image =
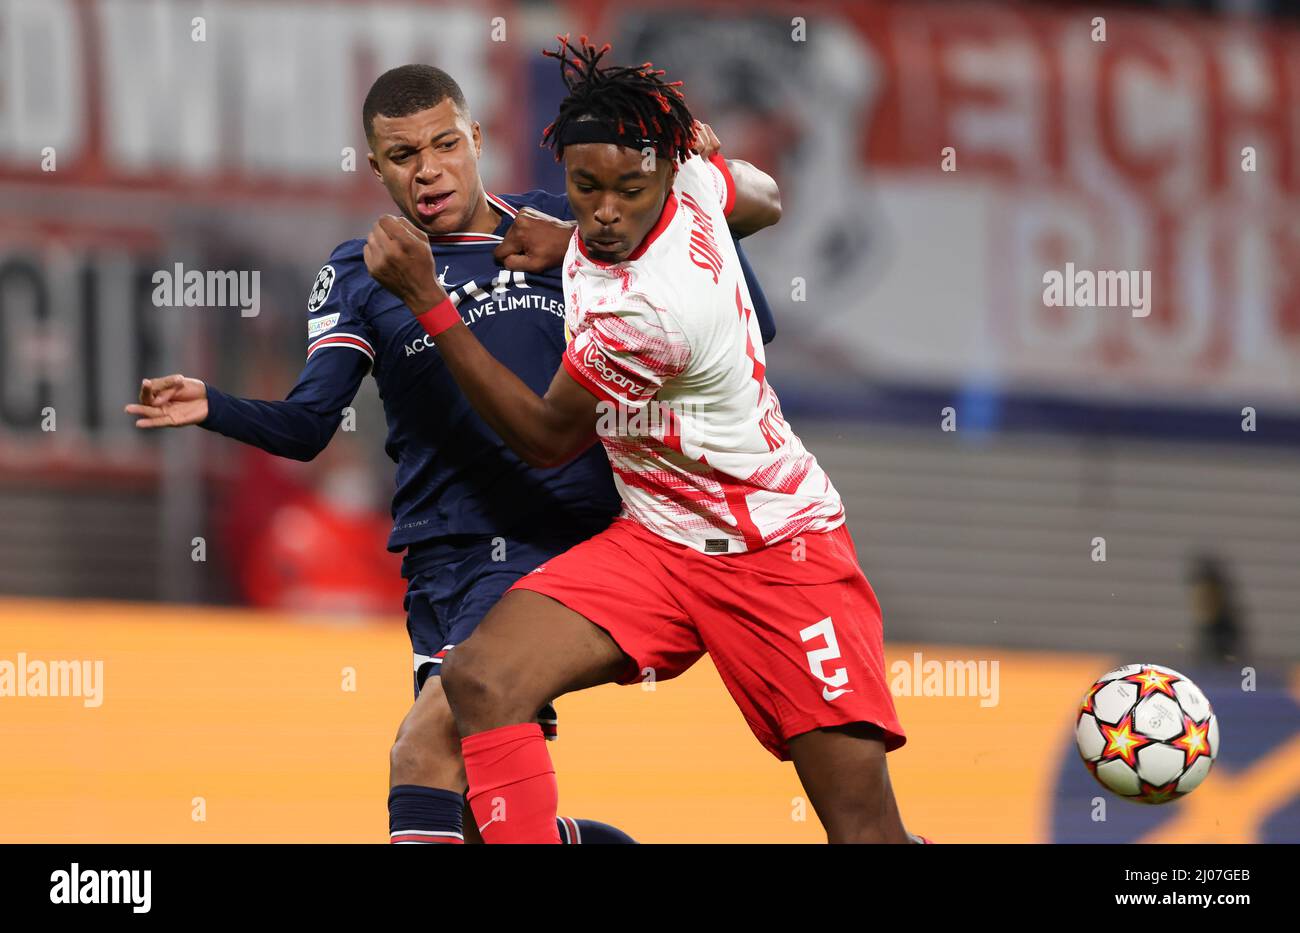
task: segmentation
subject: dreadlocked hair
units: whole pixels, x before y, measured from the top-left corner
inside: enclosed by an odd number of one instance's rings
[[[582,35],[575,46],[566,35],[556,37],[560,44],[557,51],[543,50],[543,56],[557,58],[569,95],[562,101],[557,118],[543,130],[541,145],[551,147],[560,159],[559,141],[569,123],[585,119],[595,119],[614,127],[619,134],[640,132],[641,137],[652,138],[657,156],[681,162],[689,157],[694,134],[694,120],[680,91],[681,81],[667,82],[663,80],[665,72],[646,62],[638,66],[599,66],[600,59],[612,48],[608,42],[598,49],[588,43],[588,36]]]

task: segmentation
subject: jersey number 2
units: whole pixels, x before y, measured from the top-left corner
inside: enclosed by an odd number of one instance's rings
[[[830,616],[814,624],[803,629],[799,633],[802,641],[806,643],[819,636],[823,637],[827,647],[808,650],[807,655],[811,673],[820,680],[835,688],[843,686],[848,680],[847,668],[838,667],[833,674],[828,675],[822,665],[827,661],[838,660],[841,656]]]

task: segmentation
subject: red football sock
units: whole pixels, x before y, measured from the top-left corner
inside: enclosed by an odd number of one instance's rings
[[[540,726],[533,722],[496,728],[462,739],[462,750],[469,790],[468,799],[483,841],[490,844],[521,843],[561,844],[556,819],[558,807],[558,789],[554,770]]]

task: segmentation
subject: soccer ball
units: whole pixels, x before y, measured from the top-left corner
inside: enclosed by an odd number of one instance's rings
[[[1163,804],[1189,793],[1205,779],[1219,750],[1219,728],[1207,697],[1191,680],[1174,670],[1154,663],[1130,664],[1102,675],[1087,692],[1078,711],[1075,728],[1077,747],[1089,771],[1105,788],[1128,800],[1149,804]]]

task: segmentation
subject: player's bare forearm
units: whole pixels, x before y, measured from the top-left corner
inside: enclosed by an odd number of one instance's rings
[[[540,272],[561,266],[569,242],[577,225],[575,221],[564,221],[528,207],[520,209],[501,243],[494,251],[494,257],[508,269],[529,272]]]
[[[434,340],[445,363],[473,408],[520,458],[531,466],[542,468],[557,466],[572,459],[594,442],[597,417],[596,399],[563,371],[559,370],[545,396],[539,396],[512,372],[493,357],[464,324],[460,323],[434,336]]]
[[[573,458],[595,441],[596,399],[561,369],[542,398],[484,348],[458,316],[437,280],[435,264],[428,240],[404,218],[381,217],[371,230],[363,255],[372,277],[406,304],[433,338],[443,360],[474,409],[525,462],[534,467],[553,467]]]
[[[540,273],[560,266],[577,225],[577,221],[563,221],[527,207],[520,210],[514,222],[501,243],[495,249],[494,256],[506,269]],[[738,238],[777,221],[780,214],[779,193],[776,193],[775,210],[776,218],[757,225],[752,211],[733,212],[728,218],[728,226],[732,234]],[[768,203],[768,214],[773,206]],[[775,183],[771,190],[775,194]]]
[[[728,226],[735,237],[743,237],[777,223],[781,216],[781,203],[779,189],[774,179],[751,164],[742,160],[728,159],[727,166],[731,173],[735,189],[735,199],[731,213],[727,217]]]
[[[778,222],[781,215],[780,192],[775,180],[744,160],[726,159],[726,165],[731,175],[735,191],[735,199],[727,221],[730,232],[738,239]],[[709,125],[697,120],[694,125],[695,135],[692,142],[692,150],[705,160],[711,160],[720,153],[722,143]]]

